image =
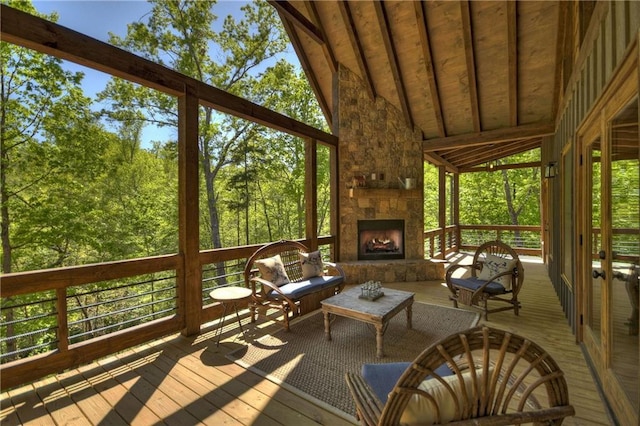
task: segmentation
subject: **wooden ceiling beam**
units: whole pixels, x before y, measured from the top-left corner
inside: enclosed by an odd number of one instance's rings
[[[558,21],[557,27],[558,29],[556,49],[555,70],[554,87],[554,91],[552,99],[551,112],[551,117],[555,120],[561,100],[560,98],[563,93],[563,64],[565,44],[568,32],[568,8],[570,3],[566,2],[560,2],[559,6]]]
[[[328,122],[329,127],[332,128],[332,124],[334,121],[332,111],[323,93],[320,85],[313,70],[308,57],[305,51],[301,46],[301,42],[294,26],[280,14],[279,9],[278,11],[284,27],[288,34],[293,47],[300,61],[302,68],[306,75],[311,87],[315,94],[319,105],[324,115]]]
[[[420,37],[420,45],[422,49],[422,54],[424,58],[424,63],[428,86],[431,97],[431,102],[434,113],[439,135],[442,138],[446,137],[446,131],[443,116],[442,105],[440,99],[439,92],[434,69],[429,37],[426,22],[426,15],[424,9],[424,2],[417,0],[414,4],[416,19],[416,23]]]
[[[506,0],[507,35],[508,63],[509,117],[510,126],[518,126],[518,74],[517,29],[517,1]]]
[[[528,168],[541,167],[541,161],[536,161],[538,162],[533,162],[512,164],[508,164],[496,165],[490,168],[486,166],[482,167],[477,167],[461,168],[459,173],[481,172],[517,169]]]
[[[348,1],[342,0],[337,3],[345,25],[347,34],[356,58],[361,75],[364,81],[369,95],[371,99],[376,99],[376,92],[371,73],[367,65],[363,48],[360,42],[355,24]]]
[[[335,74],[338,69],[338,63],[335,57],[335,55],[330,45],[323,26],[321,25],[321,21],[315,2],[306,2],[307,8],[314,22],[320,24],[319,29],[325,42],[321,46],[327,62],[332,73]]]
[[[431,152],[423,152],[423,159],[437,166],[444,166],[447,172],[455,173],[459,173],[458,167],[441,157],[435,153]]]
[[[283,20],[282,18],[286,17],[286,19],[304,32],[315,41],[320,44],[325,44],[326,42],[323,34],[315,24],[310,21],[288,1],[280,0],[267,0],[278,12]]]
[[[461,168],[475,166],[504,158],[540,147],[541,143],[541,139],[534,139],[526,141],[517,141],[504,144],[500,144],[476,154],[476,155],[464,157],[460,160],[455,162],[456,165]]]
[[[393,38],[389,24],[389,20],[383,2],[375,1],[373,3],[376,14],[389,64],[392,74],[400,104],[405,120],[408,126],[413,129],[414,125],[405,87],[400,70],[398,56],[393,42]]]
[[[445,149],[455,149],[459,148],[520,140],[553,135],[555,130],[553,123],[535,123],[531,124],[507,128],[441,138],[428,139],[423,141],[423,151],[437,151]]]
[[[470,7],[469,2],[465,0],[460,2],[461,14],[461,22],[463,34],[464,49],[466,62],[469,98],[471,109],[473,127],[475,132],[479,132],[482,130],[480,120],[478,93],[475,60],[472,33],[472,26],[470,14]]]

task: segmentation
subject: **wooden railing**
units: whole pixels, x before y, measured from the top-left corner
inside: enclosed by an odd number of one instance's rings
[[[541,226],[489,225],[451,225],[444,228],[429,230],[424,233],[425,247],[425,257],[443,259],[451,252],[463,250],[474,251],[484,242],[492,240],[500,240],[510,245],[520,254],[541,256]]]
[[[213,303],[208,293],[214,288],[226,285],[245,285],[242,276],[246,260],[261,244],[233,248],[201,251],[199,255],[202,272],[202,282],[187,285],[200,285],[202,292],[200,306],[187,306],[184,300],[184,259],[178,254],[46,270],[4,274],[2,280],[0,335],[2,391],[161,337],[185,330],[185,315],[197,315],[200,325],[221,317],[223,310],[219,303]],[[325,258],[330,258],[334,237],[323,237],[316,240]],[[36,309],[40,314],[32,315]]]

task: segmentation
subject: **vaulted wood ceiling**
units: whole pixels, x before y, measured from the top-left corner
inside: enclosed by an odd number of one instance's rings
[[[453,171],[459,171],[540,146],[543,137],[552,134],[562,83],[562,57],[565,43],[566,9],[562,1],[360,1],[270,1],[278,11],[328,121],[333,122],[333,78],[339,62],[361,77],[372,97],[381,96],[402,111],[408,124],[422,129],[425,159]]]

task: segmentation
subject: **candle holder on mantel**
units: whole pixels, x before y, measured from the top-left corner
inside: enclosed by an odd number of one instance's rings
[[[382,290],[382,286],[380,281],[368,281],[360,285],[361,293],[359,296],[360,299],[364,299],[374,301],[385,295]]]

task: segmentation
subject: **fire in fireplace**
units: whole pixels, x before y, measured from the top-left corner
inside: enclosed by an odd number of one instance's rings
[[[358,220],[358,260],[404,259],[404,220],[398,219],[390,220]]]

